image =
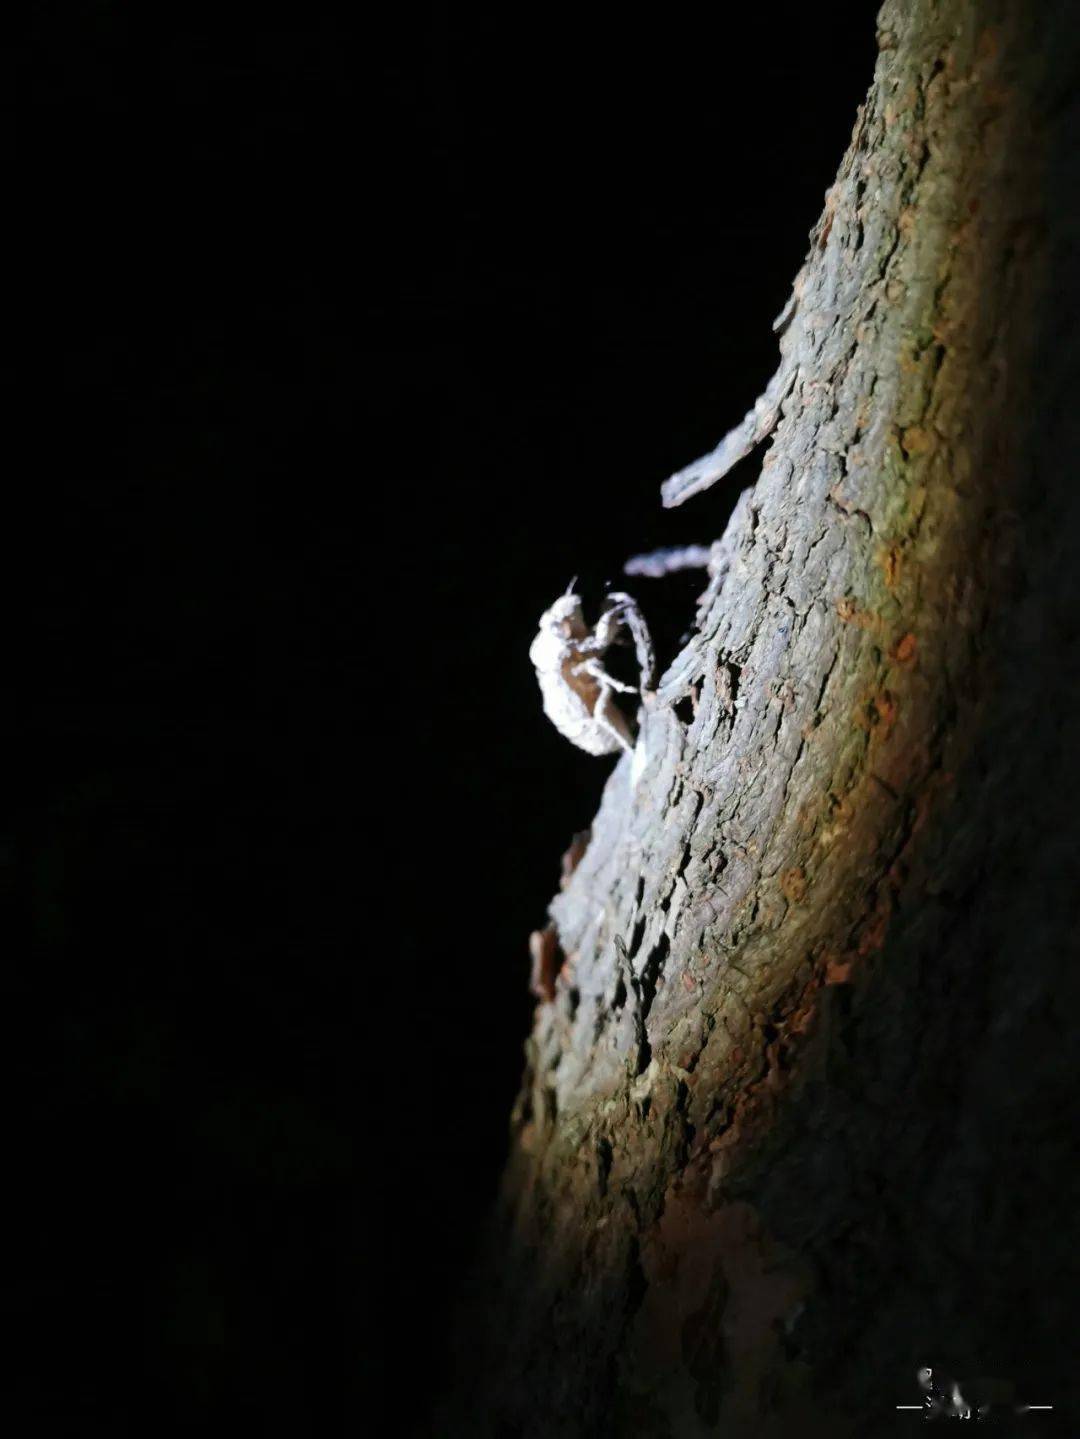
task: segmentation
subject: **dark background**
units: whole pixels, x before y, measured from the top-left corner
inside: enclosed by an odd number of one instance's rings
[[[539,614],[576,573],[591,607],[635,550],[716,537],[754,462],[684,510],[662,512],[657,486],[739,420],[775,367],[772,332],[873,72],[875,4],[627,14],[412,12],[393,34],[295,7],[38,5],[6,24],[4,141],[7,667],[2,833],[12,1110],[9,1302],[25,1347],[18,1370],[37,1421],[140,1434],[242,1421],[259,1433],[329,1434],[388,1398],[398,1433],[418,1432],[455,1283],[497,1178],[530,1015],[527,940],[557,883],[560,853],[591,817],[611,761],[577,754],[544,721],[526,651]],[[700,582],[634,582],[669,660]]]

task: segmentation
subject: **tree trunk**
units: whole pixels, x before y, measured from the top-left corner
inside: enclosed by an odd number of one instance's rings
[[[882,1433],[919,1420],[895,1406],[920,1401],[913,1377],[920,1364],[1012,1377],[1030,1401],[1068,1405],[1076,1312],[1075,1011],[1076,610],[1072,551],[1080,534],[1074,380],[1078,279],[1069,263],[1078,175],[1066,130],[1080,72],[1069,5],[1001,0],[888,0],[880,13],[877,72],[781,323],[781,367],[766,399],[711,467],[717,471],[776,425],[759,474],[717,545],[692,637],[641,714],[640,749],[613,768],[584,854],[573,853],[543,942],[556,977],[537,1008],[501,1199],[467,1303],[455,1376],[437,1431],[515,1436]],[[701,464],[668,485],[669,502],[703,484]]]

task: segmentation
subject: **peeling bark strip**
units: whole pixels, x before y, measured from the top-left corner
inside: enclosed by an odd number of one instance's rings
[[[1066,6],[957,0],[889,0],[880,13],[877,73],[783,316],[780,368],[757,407],[714,453],[664,485],[664,503],[682,503],[771,433],[761,472],[714,549],[692,639],[663,677],[643,719],[644,767],[634,785],[629,754],[612,771],[586,848],[549,908],[561,950],[575,956],[572,987],[556,975],[550,938],[536,940],[540,993],[509,1166],[459,1370],[473,1373],[439,1432],[529,1436],[814,1433],[877,1433],[933,1341],[978,1366],[1062,1354],[1064,1276],[1077,1262],[1026,1217],[1034,1201],[1070,1235],[1075,1202],[1024,1160],[1002,1181],[1003,1135],[1021,1143],[1038,1113],[1049,1144],[1062,1144],[1075,1077],[1042,1030],[1051,1000],[1076,991],[1064,904],[1034,897],[1056,869],[1017,875],[1014,844],[1047,854],[1043,824],[1065,804],[1076,763],[1057,706],[1032,702],[1052,684],[1076,686],[1075,630],[1054,629],[1080,486],[1038,460],[1053,424],[1066,425],[1064,353],[1030,386],[1039,276],[1049,269],[1059,311],[1077,313],[1054,247],[1054,129],[1080,72]],[[1048,1317],[1034,1316],[1022,1296],[1041,1283]]]

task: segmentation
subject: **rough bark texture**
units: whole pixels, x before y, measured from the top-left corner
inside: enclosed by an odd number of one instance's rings
[[[920,1362],[1011,1374],[1065,1407],[1077,1274],[1071,1017],[1075,1012],[1075,611],[1071,553],[1079,536],[1070,368],[1077,352],[1070,88],[1080,77],[1067,5],[890,0],[880,13],[877,73],[798,278],[781,342],[782,370],[795,376],[756,483],[735,509],[689,645],[670,667],[643,722],[646,764],[635,784],[629,754],[612,771],[587,847],[550,908],[562,968],[537,1008],[507,1173],[458,1363],[460,1390],[440,1418],[440,1433],[652,1435],[890,1432]]]

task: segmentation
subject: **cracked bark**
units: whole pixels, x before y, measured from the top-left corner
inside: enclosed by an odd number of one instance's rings
[[[920,1362],[1012,1371],[1065,1404],[1077,1276],[1070,1017],[1076,1012],[1074,832],[1076,643],[1070,559],[1078,530],[1073,372],[1076,353],[1075,168],[1065,132],[1080,70],[1066,4],[888,2],[880,12],[877,72],[781,320],[781,365],[761,404],[712,456],[667,483],[666,502],[679,502],[771,430],[757,482],[743,495],[717,547],[691,641],[669,667],[642,719],[646,764],[635,785],[628,754],[613,768],[586,846],[578,841],[543,940],[544,972],[501,1197],[461,1326],[455,1390],[439,1416],[439,1433],[658,1435],[886,1432]]]

